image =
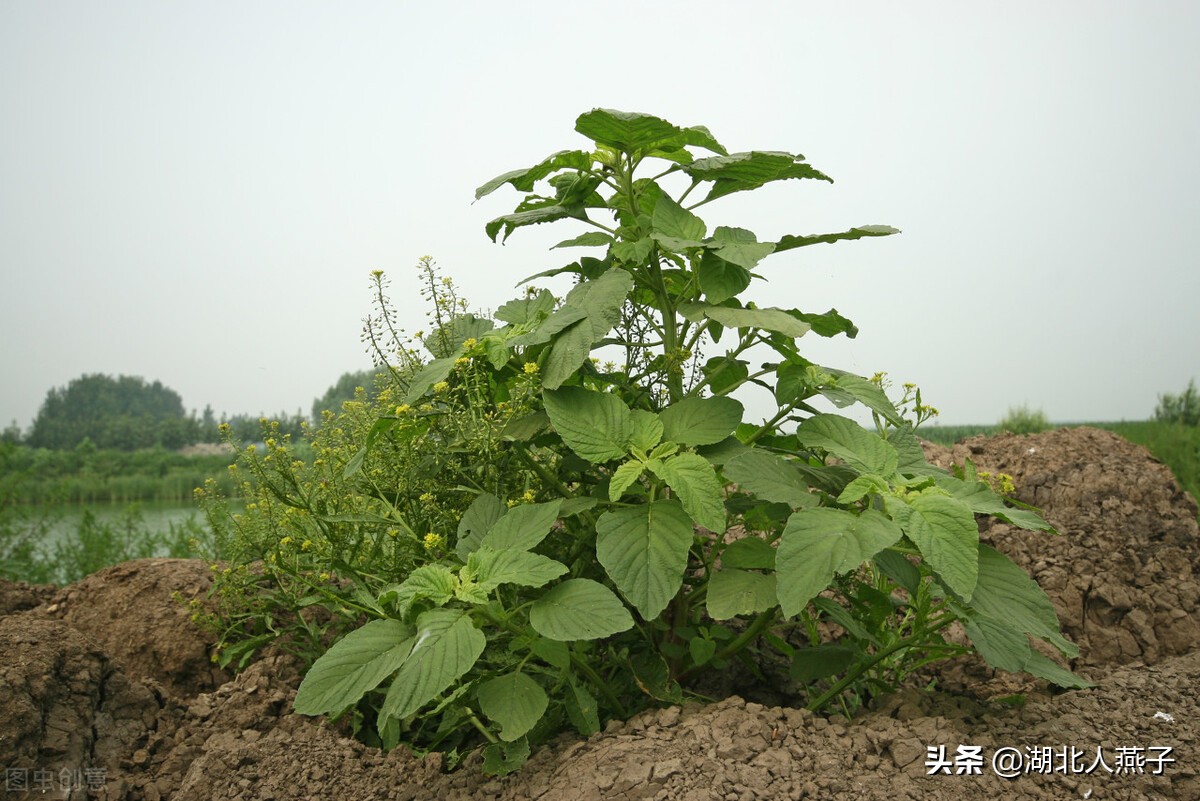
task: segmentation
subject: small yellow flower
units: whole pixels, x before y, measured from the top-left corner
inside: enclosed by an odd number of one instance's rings
[[[384,271],[380,269],[376,269],[371,271],[371,276],[376,279],[381,278],[384,273]]]
[[[465,366],[470,363],[471,359],[467,357],[460,357],[456,359],[455,364],[458,366]]]
[[[285,546],[289,545],[292,541],[292,536],[284,536],[280,541],[280,545]]]
[[[433,389],[435,393],[442,393],[446,392],[449,388],[449,383],[445,381],[441,381],[433,384]]]
[[[531,362],[526,362],[523,367],[523,372],[527,375],[536,375],[539,371],[539,364]]]
[[[463,349],[468,351],[474,348],[478,343],[475,338],[467,338],[462,344]]]
[[[407,413],[411,410],[411,406],[408,404],[400,404],[395,409],[395,416],[401,416]]]
[[[433,551],[439,548],[444,544],[445,540],[441,535],[430,532],[426,534],[423,540],[423,544],[426,550]]]
[[[431,503],[435,500],[435,496],[432,493],[426,492],[419,496],[419,500],[423,503]]]
[[[533,490],[529,489],[523,493],[522,497],[522,501],[526,503],[531,503],[535,500],[536,496]]]
[[[323,572],[319,574],[320,581],[328,581],[332,575],[327,572]]]
[[[301,551],[308,551],[312,546],[311,540],[304,540],[301,544]]]

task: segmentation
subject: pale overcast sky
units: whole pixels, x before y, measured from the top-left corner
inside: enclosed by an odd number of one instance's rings
[[[903,229],[902,236],[800,249],[765,261],[759,301],[821,312],[833,305],[862,328],[857,341],[811,339],[809,358],[831,366],[918,383],[945,423],[994,422],[1013,404],[1028,403],[1057,421],[1141,419],[1151,415],[1159,392],[1180,390],[1200,372],[1200,234],[1200,3],[1192,2],[567,2],[77,2],[2,0],[0,14],[0,424],[29,425],[48,390],[85,373],[136,374],[176,389],[188,408],[250,413],[305,410],[341,373],[370,365],[358,337],[370,304],[368,272],[379,267],[392,275],[397,304],[415,329],[423,315],[412,265],[429,253],[462,284],[475,306],[493,308],[514,295],[518,279],[570,260],[547,246],[580,232],[568,223],[518,231],[505,247],[489,243],[482,226],[518,201],[505,190],[472,205],[474,188],[499,173],[532,164],[555,150],[584,146],[573,119],[594,106],[646,112],[682,125],[706,124],[730,150],[770,149],[800,152],[837,183],[791,182],[708,206],[710,223],[743,225],[767,238],[884,223]]]

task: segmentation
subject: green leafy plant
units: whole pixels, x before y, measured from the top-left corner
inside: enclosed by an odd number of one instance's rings
[[[997,428],[1002,431],[1020,435],[1038,433],[1049,430],[1051,426],[1042,410],[1034,410],[1024,404],[1016,407],[1010,407],[1005,417],[998,423]]]
[[[395,408],[357,423],[341,450],[321,449],[332,493],[325,512],[308,512],[325,491],[281,487],[277,495],[310,528],[343,524],[367,540],[397,529],[406,557],[386,564],[378,556],[326,554],[346,583],[307,586],[355,613],[360,624],[314,661],[294,703],[301,714],[348,715],[373,741],[462,754],[482,744],[485,771],[503,774],[521,765],[533,746],[568,726],[586,735],[647,705],[678,702],[695,691],[706,673],[757,667],[767,650],[786,657],[792,679],[813,710],[837,703],[848,711],[866,696],[887,690],[920,664],[961,651],[940,636],[956,620],[990,664],[1078,687],[1082,682],[1029,645],[1037,637],[1071,658],[1048,598],[1011,560],[979,542],[976,514],[993,514],[1021,528],[1052,530],[1035,512],[1011,507],[968,467],[955,477],[927,463],[905,415],[875,380],[809,362],[798,347],[802,336],[856,336],[856,326],[838,312],[759,306],[741,299],[767,258],[801,247],[898,233],[879,225],[762,241],[749,229],[705,224],[696,210],[728,195],[784,180],[830,181],[800,155],[771,151],[728,152],[705,127],[680,127],[650,115],[596,109],[575,121],[589,149],[560,151],[531,167],[508,172],[479,187],[478,198],[510,185],[525,195],[513,211],[486,224],[493,241],[528,225],[571,221],[588,229],[555,247],[599,250],[527,280],[569,274],[576,282],[563,297],[532,287],[488,316],[468,314],[454,296],[433,290],[434,329],[415,338],[429,353],[421,358],[382,311],[368,327],[370,340],[393,368]],[[752,423],[735,391],[765,389],[774,407],[766,420]],[[823,408],[855,405],[870,409],[875,430]],[[907,388],[901,405],[920,422],[934,412]],[[259,527],[259,543],[286,527],[279,519]],[[378,307],[387,310],[382,277],[376,274]]]

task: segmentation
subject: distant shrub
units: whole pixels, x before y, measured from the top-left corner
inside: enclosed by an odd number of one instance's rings
[[[1017,407],[1010,407],[1007,414],[998,424],[998,429],[1016,434],[1026,434],[1037,433],[1049,430],[1051,426],[1042,410],[1034,410],[1023,404]]]
[[[1159,396],[1159,402],[1155,412],[1154,419],[1161,422],[1170,422],[1193,426],[1200,424],[1200,394],[1197,390],[1193,379],[1189,381],[1187,388],[1184,392],[1178,395],[1167,393]]]

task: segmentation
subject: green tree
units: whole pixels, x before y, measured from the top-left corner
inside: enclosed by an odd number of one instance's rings
[[[133,450],[158,446],[176,448],[199,440],[199,422],[185,413],[181,395],[157,381],[148,384],[142,377],[121,375],[116,378],[101,374],[86,374],[61,387],[51,388],[33,424],[28,440],[31,446],[62,450],[74,448],[86,438],[102,449]]]
[[[375,396],[376,370],[372,369],[360,370],[362,371],[344,373],[321,397],[314,399],[312,407],[312,418],[315,424],[321,420],[322,412],[327,410],[336,413],[340,411],[343,403],[355,399],[355,393],[357,388],[361,387],[366,391],[368,400]]]

